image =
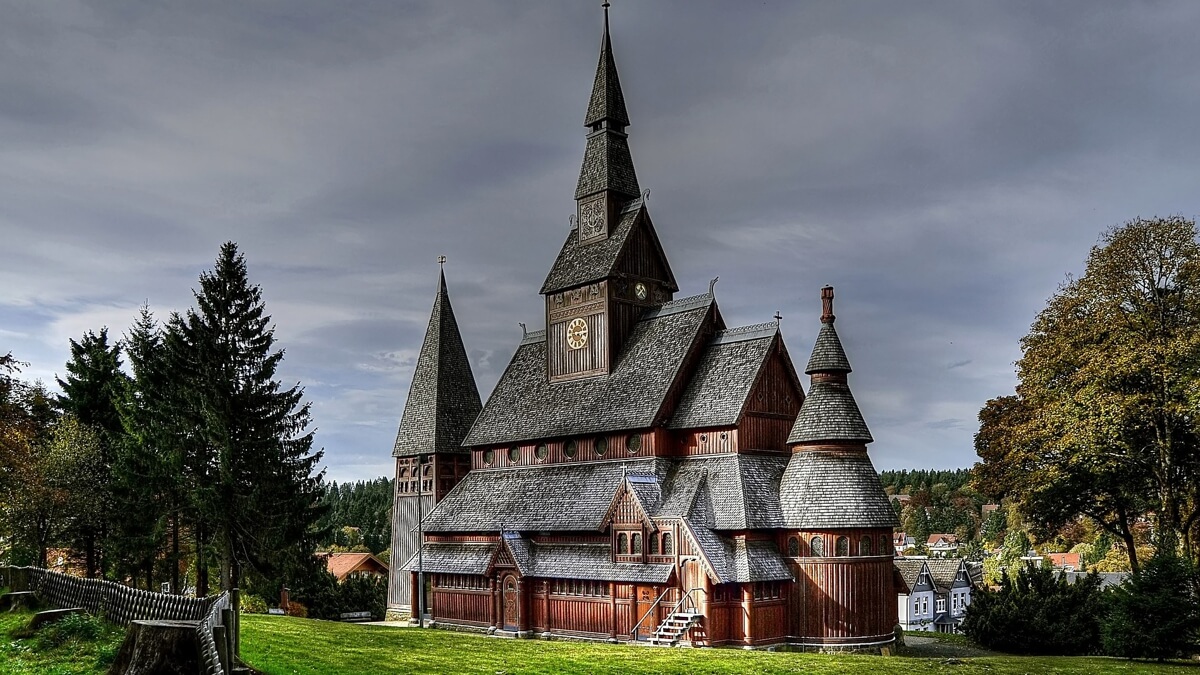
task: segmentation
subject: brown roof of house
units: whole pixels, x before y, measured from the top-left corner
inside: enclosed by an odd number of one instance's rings
[[[338,552],[325,554],[327,570],[340,581],[345,579],[349,574],[361,570],[377,571],[387,572],[388,566],[370,553],[350,553]]]

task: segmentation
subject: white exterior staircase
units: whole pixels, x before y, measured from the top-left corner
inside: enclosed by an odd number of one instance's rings
[[[673,647],[677,645],[684,634],[691,628],[702,624],[703,615],[692,611],[677,611],[672,613],[657,627],[655,632],[648,640],[652,645]]]

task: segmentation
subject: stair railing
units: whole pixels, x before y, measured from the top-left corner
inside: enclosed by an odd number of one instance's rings
[[[630,633],[632,640],[637,641],[640,628],[647,618],[652,614],[662,601],[665,596],[673,589],[669,586],[660,594],[651,606],[642,616],[634,626]],[[636,599],[635,604],[636,607]]]

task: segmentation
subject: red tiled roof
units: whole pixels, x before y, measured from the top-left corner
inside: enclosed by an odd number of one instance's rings
[[[940,534],[931,534],[927,541],[927,545],[934,545],[943,542],[947,544],[957,544],[958,540],[956,534],[950,534],[942,533]]]
[[[1081,568],[1081,555],[1077,553],[1048,553],[1044,556],[1051,560],[1052,566],[1059,567],[1063,567],[1070,566],[1076,569]]]

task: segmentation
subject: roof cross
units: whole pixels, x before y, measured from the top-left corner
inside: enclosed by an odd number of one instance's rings
[[[444,265],[447,259],[448,258],[444,255],[439,255],[437,259],[437,261],[442,268],[444,269]]]

